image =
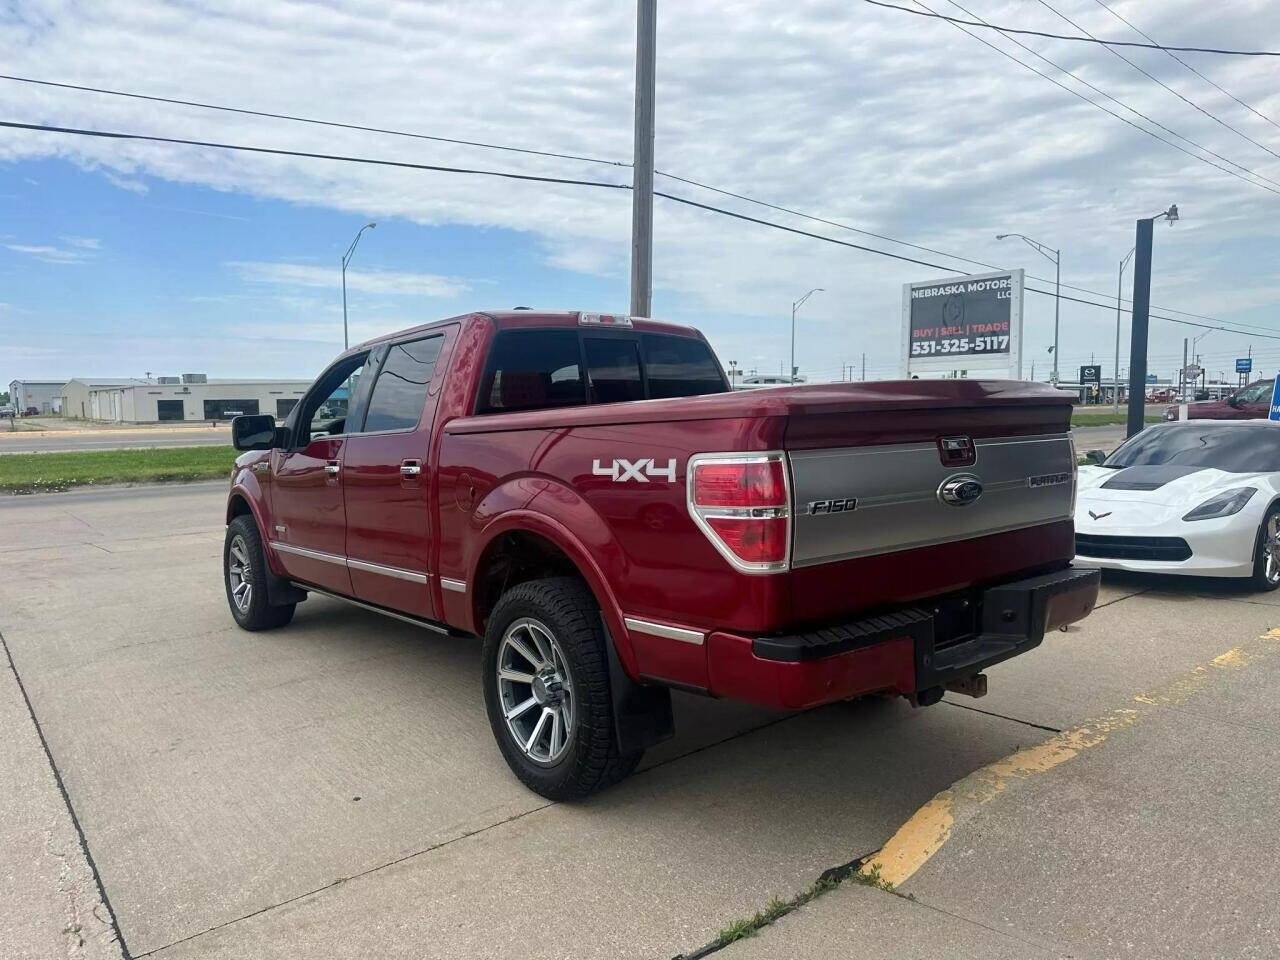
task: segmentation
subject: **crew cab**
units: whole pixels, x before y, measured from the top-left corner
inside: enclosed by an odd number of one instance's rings
[[[1252,382],[1220,399],[1187,404],[1187,419],[1257,419],[1269,417],[1274,378]],[[1172,422],[1180,419],[1179,406],[1170,406],[1165,413],[1165,419]]]
[[[482,686],[493,735],[515,775],[551,799],[583,796],[627,776],[646,748],[673,734],[671,689],[796,710],[882,691],[928,706],[949,690],[978,695],[986,690],[984,668],[1036,647],[1047,632],[1084,618],[1096,603],[1099,572],[1071,568],[1076,461],[1069,433],[1070,396],[1043,384],[966,380],[814,385],[731,392],[721,366],[698,330],[641,318],[518,310],[469,314],[373,340],[343,352],[279,426],[271,416],[236,417],[231,428],[238,450],[227,503],[224,576],[231,614],[248,631],[284,626],[309,593],[325,594],[443,633],[481,636]]]

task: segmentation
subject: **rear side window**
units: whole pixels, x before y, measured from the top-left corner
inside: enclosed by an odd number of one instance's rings
[[[728,389],[717,361],[706,344],[698,339],[657,334],[642,334],[641,342],[650,398],[654,399],[691,396],[723,392]]]
[[[587,400],[582,372],[578,331],[571,329],[528,329],[502,332],[497,338],[491,351],[488,368],[480,395],[480,412],[514,411],[582,404]]]
[[[633,339],[586,337],[584,341],[591,399],[595,403],[623,402],[644,399],[644,391],[637,345]]]
[[[435,336],[427,339],[393,344],[381,366],[370,397],[363,433],[414,429],[419,423],[436,362],[443,342],[443,336]]]

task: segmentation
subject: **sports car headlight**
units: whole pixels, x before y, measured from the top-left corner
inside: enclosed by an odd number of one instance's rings
[[[1224,517],[1236,514],[1245,506],[1256,492],[1256,488],[1244,487],[1225,491],[1204,502],[1183,516],[1183,521],[1191,521]]]

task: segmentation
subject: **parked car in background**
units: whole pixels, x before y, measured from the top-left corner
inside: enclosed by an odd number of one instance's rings
[[[1187,416],[1189,420],[1201,419],[1234,420],[1268,418],[1274,383],[1274,377],[1253,382],[1221,399],[1188,404]],[[1179,419],[1179,407],[1171,406],[1166,410],[1165,420],[1175,421]]]
[[[28,406],[23,412],[23,416],[28,417],[33,416],[37,416],[41,413],[38,408],[34,406]]]
[[[671,687],[781,709],[802,709],[876,692],[902,695],[919,707],[937,703],[947,690],[979,697],[986,690],[984,668],[1034,649],[1049,632],[1087,616],[1096,602],[1099,572],[1071,569],[1076,462],[1069,432],[1072,395],[1042,384],[965,379],[795,386],[731,392],[721,366],[698,330],[644,319],[585,313],[507,311],[459,316],[352,347],[322,374],[280,428],[272,416],[241,416],[231,422],[237,458],[227,504],[223,577],[231,615],[247,631],[284,626],[309,592],[333,596],[443,634],[478,636],[482,688],[492,729],[510,769],[530,788],[554,800],[583,796],[627,776],[644,750],[673,733]]]
[[[1158,423],[1133,436],[1105,458],[1094,450],[1087,457],[1094,462],[1080,467],[1076,512],[1076,565],[1133,571],[1251,579],[1255,589],[1268,592],[1280,586],[1280,423],[1256,421]]]
[[[0,419],[7,418],[14,419],[16,413],[15,408],[11,405],[0,405]]]

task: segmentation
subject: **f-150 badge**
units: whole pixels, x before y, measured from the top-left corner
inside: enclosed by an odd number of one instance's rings
[[[653,458],[644,458],[633,461],[619,458],[603,465],[600,459],[592,459],[592,475],[609,477],[615,482],[625,482],[633,480],[642,483],[648,483],[654,478],[661,478],[672,484],[676,481],[676,459],[668,459],[665,467],[660,467]]]

